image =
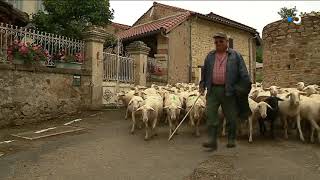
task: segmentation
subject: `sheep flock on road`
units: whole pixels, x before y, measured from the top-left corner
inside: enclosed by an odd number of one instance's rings
[[[288,132],[296,128],[298,136],[301,141],[305,141],[304,134],[308,133],[310,136],[310,142],[314,143],[315,135],[320,143],[320,89],[319,85],[311,85],[305,86],[304,82],[298,82],[295,87],[290,87],[284,88],[276,86],[264,87],[259,83],[253,84],[248,98],[251,114],[247,120],[239,120],[238,127],[239,133],[248,132],[248,141],[253,143],[253,134],[255,129],[259,129],[261,135],[265,135],[267,129],[265,124],[269,125],[271,137],[275,138],[274,128],[277,123],[281,125],[284,139],[288,139]],[[117,93],[117,99],[122,102],[126,109],[125,119],[131,119],[131,133],[135,132],[136,127],[145,129],[145,140],[149,140],[152,137],[157,135],[157,126],[161,123],[168,127],[168,135],[169,137],[185,115],[194,103],[194,106],[188,115],[188,124],[193,130],[195,136],[200,136],[199,126],[206,120],[206,93],[195,101],[199,95],[199,91],[198,86],[193,83],[177,83],[173,85],[168,84],[163,86],[152,84],[149,88],[142,86],[136,86],[127,92],[124,91]],[[226,136],[226,122],[221,108],[219,108],[219,116],[222,126],[222,136]]]

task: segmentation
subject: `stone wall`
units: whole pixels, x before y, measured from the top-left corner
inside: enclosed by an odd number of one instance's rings
[[[190,56],[190,23],[189,21],[185,21],[170,32],[168,36],[169,36],[169,53],[168,74],[168,83],[173,84],[174,84],[178,82],[189,82],[189,78]]]
[[[20,125],[26,123],[49,120],[62,115],[75,113],[84,108],[90,105],[91,101],[90,83],[90,72],[78,70],[71,70],[54,68],[40,67],[28,67],[21,65],[12,65],[0,64],[0,127],[11,125]],[[73,86],[73,75],[81,75],[81,86]]]
[[[288,23],[287,20],[276,21],[264,27],[262,36],[264,44],[263,45],[263,57],[264,61],[263,74],[264,76],[263,85],[268,86],[272,85],[287,86],[293,86],[296,82],[302,81],[308,84],[320,84],[320,13],[316,14],[308,14],[303,17],[300,25],[296,25],[293,23]]]
[[[214,43],[213,34],[220,32],[224,32],[233,39],[233,49],[241,53],[246,63],[247,67],[249,67],[249,52],[248,39],[253,36],[248,32],[224,25],[207,20],[201,19],[193,19],[191,25],[191,34],[192,56],[193,78],[195,83],[199,82],[200,74],[200,68],[196,68],[200,65],[203,65],[204,60],[206,56],[210,51],[214,49]],[[253,43],[253,54],[255,54],[255,43]],[[255,59],[254,57],[251,59]]]

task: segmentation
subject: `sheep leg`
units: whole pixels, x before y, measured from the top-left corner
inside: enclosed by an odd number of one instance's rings
[[[193,127],[195,126],[195,124],[193,116],[193,112],[192,111],[194,110],[191,110],[191,112],[189,114],[190,125]]]
[[[145,135],[144,140],[148,140],[149,138],[149,128],[148,121],[146,121],[145,124]]]
[[[196,137],[200,137],[199,126],[201,118],[199,118],[196,123],[195,128],[195,133]]]
[[[274,130],[274,120],[271,120],[270,128],[271,136],[274,140],[275,139]]]
[[[250,117],[249,118],[249,143],[253,142],[252,141],[252,122],[253,120],[252,119],[254,118]]]
[[[222,135],[223,137],[226,136],[226,120],[227,119],[223,118],[223,122],[222,131]]]
[[[131,134],[133,134],[135,129],[136,122],[135,118],[135,114],[133,111],[131,115],[132,117],[132,123]]]
[[[153,132],[153,136],[157,136],[157,134],[158,136],[156,127],[158,119],[158,118],[157,114],[153,121],[152,129],[154,133]]]
[[[314,133],[315,129],[312,125],[311,129],[310,140],[311,143],[314,143]]]
[[[316,123],[311,117],[310,120],[309,120],[311,124],[311,127],[315,130],[317,130],[318,137],[319,143],[320,141],[320,128],[318,124],[317,125],[317,121]],[[313,131],[310,132],[313,133]]]
[[[301,128],[301,119],[299,115],[298,115],[296,120],[297,124],[298,132],[299,130],[300,140],[304,142],[305,141],[303,135]]]
[[[173,130],[174,132],[174,128],[175,130],[178,125],[178,122],[180,121],[175,120],[174,123],[175,125]],[[178,132],[178,128],[175,133],[176,135],[180,134]]]
[[[169,123],[169,138],[171,136],[172,132],[172,123],[171,119],[167,118],[167,119]]]
[[[125,120],[127,120],[128,119],[129,107],[127,107],[125,115]]]
[[[284,133],[284,138],[287,139],[288,139],[288,123],[286,117],[281,118],[283,119]]]
[[[263,137],[265,133],[264,129],[265,130],[264,124],[265,125],[263,121],[263,119],[259,118],[258,123],[259,121],[259,127],[260,133]]]

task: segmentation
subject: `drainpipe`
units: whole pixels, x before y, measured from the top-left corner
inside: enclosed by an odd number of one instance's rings
[[[252,45],[252,39],[256,39],[258,36],[258,34],[255,34],[255,36],[251,37],[248,38],[249,55],[249,74],[251,78],[253,77],[252,72],[252,48],[251,43]],[[253,83],[255,83],[254,81]],[[252,80],[253,82],[253,79]]]
[[[191,32],[192,24],[191,25],[192,21],[190,18],[189,27],[189,83],[191,83],[192,79],[192,49],[191,42],[192,44],[191,36],[192,36]]]

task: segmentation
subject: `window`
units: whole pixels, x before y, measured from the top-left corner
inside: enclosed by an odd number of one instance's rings
[[[233,39],[231,38],[229,38],[229,48],[232,48],[233,50]]]

